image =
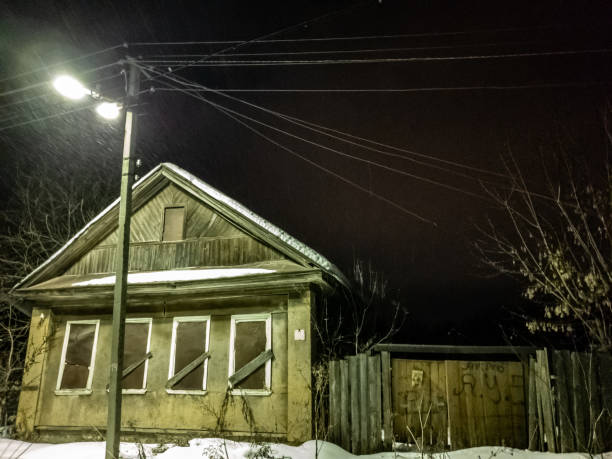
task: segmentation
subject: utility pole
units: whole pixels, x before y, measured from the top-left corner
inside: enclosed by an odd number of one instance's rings
[[[134,179],[134,162],[132,155],[136,138],[136,111],[140,80],[140,71],[132,59],[127,58],[128,86],[127,96],[125,104],[125,127],[123,151],[117,246],[115,271],[116,275],[113,307],[111,352],[106,440],[106,459],[117,459],[119,455],[120,433],[121,428],[122,380],[124,353],[124,340],[127,288],[127,283],[132,195],[132,187]]]

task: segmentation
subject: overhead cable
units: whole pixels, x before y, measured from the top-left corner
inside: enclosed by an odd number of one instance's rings
[[[210,105],[254,133],[281,149],[300,159],[314,167],[363,192],[413,217],[422,222],[437,226],[436,222],[411,211],[390,199],[383,196],[327,168],[269,137],[232,114],[231,111],[224,108],[194,93],[184,92],[188,95],[204,102]],[[167,81],[162,83],[172,87]],[[180,88],[174,88],[180,91]]]
[[[100,50],[56,63],[39,67],[35,69],[12,76],[0,79],[0,83],[10,80],[37,73],[53,68],[59,67],[63,65],[98,55],[108,52],[121,47],[126,47],[125,43],[120,45],[117,45]]]
[[[248,120],[252,122],[263,126],[292,138],[331,152],[337,155],[380,168],[397,174],[402,175],[437,186],[468,195],[479,199],[488,200],[488,198],[473,192],[431,179],[373,161],[353,155],[344,152],[297,135],[246,115],[237,111],[211,101],[198,94],[186,92],[189,94],[212,105],[217,105],[227,111],[235,115]]]
[[[172,66],[179,65],[178,71],[184,67],[233,66],[254,66],[325,65],[352,64],[397,63],[472,60],[505,59],[532,57],[589,54],[602,54],[611,52],[612,48],[569,50],[522,53],[514,53],[487,55],[441,56],[413,57],[383,58],[353,59],[322,59],[300,60],[216,60],[212,61],[206,60],[192,60],[152,59],[144,59],[140,62],[152,64]]]
[[[460,31],[432,32],[401,34],[372,35],[352,36],[320,37],[314,37],[275,39],[267,39],[263,38],[250,40],[249,44],[268,43],[288,43],[311,42],[348,41],[355,41],[381,39],[393,39],[427,37],[468,35],[482,33],[494,33],[544,30],[556,28],[574,28],[574,26],[562,24],[551,24],[539,26],[515,27],[491,29],[477,29]],[[134,42],[129,44],[133,46],[156,46],[165,45],[169,46],[190,45],[215,45],[219,44],[223,45],[244,43],[244,40],[238,40],[220,41],[210,40],[208,41],[191,41],[141,42]]]

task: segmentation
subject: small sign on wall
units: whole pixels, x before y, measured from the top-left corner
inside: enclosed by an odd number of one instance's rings
[[[304,341],[305,339],[305,330],[303,329],[298,329],[294,330],[294,340],[297,341]]]

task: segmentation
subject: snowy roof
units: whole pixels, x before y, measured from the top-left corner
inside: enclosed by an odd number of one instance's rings
[[[135,182],[132,189],[137,189],[157,173],[172,172],[164,175],[172,180],[173,175],[179,176],[193,186],[213,199],[226,206],[294,250],[318,267],[327,272],[347,287],[349,282],[342,272],[332,263],[322,255],[239,203],[185,170],[171,163],[161,163]],[[97,222],[107,215],[114,208],[119,204],[119,197],[90,221],[56,252],[44,262],[14,286],[13,290],[18,289],[58,258],[74,243]]]

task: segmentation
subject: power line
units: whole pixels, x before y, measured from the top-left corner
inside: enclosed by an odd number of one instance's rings
[[[411,155],[447,164],[467,170],[505,178],[504,174],[455,162],[416,152],[409,150],[378,143],[364,138],[357,137],[341,131],[333,129],[295,117],[290,116],[235,97],[223,93],[223,91],[214,90],[198,83],[192,82],[183,77],[176,76],[172,77],[164,75],[164,77],[180,84],[199,88],[198,91],[204,91],[213,92],[235,101],[239,102],[282,118],[291,122],[298,123],[304,127],[312,130],[316,128],[358,140],[365,141],[378,146],[393,149]],[[376,152],[383,154],[408,160],[412,160],[405,156],[383,151],[377,149]],[[365,146],[336,136],[331,136],[339,140],[364,148],[372,150],[372,147]],[[452,171],[444,168],[447,172],[456,173],[458,171]],[[419,162],[432,167],[437,167],[430,164]],[[160,74],[156,69],[150,69],[154,72]],[[188,88],[183,91],[190,91]],[[323,133],[325,135],[331,135]]]
[[[420,215],[375,192],[360,185],[304,156],[272,139],[264,134],[260,131],[246,123],[230,113],[230,111],[199,96],[192,93],[186,92],[184,93],[196,98],[212,106],[235,121],[269,142],[285,151],[332,176],[345,183],[380,200],[405,213],[421,221],[432,225],[437,226],[435,222]],[[162,83],[172,87],[171,83],[163,82]],[[180,91],[180,88],[174,88]]]
[[[481,199],[488,200],[487,198],[472,192],[450,185],[388,166],[374,161],[352,155],[307,139],[253,118],[224,106],[211,101],[198,94],[188,92],[186,93],[201,100],[211,105],[219,105],[219,107],[233,114],[246,119],[254,123],[261,125],[290,137],[312,145],[331,152],[337,155],[345,157],[384,169],[395,173],[413,178],[431,184],[445,188]],[[179,85],[182,82],[178,81]]]
[[[33,74],[34,73],[38,73],[42,71],[57,67],[91,57],[111,51],[120,47],[126,47],[126,43],[121,45],[117,45],[87,54],[53,64],[42,66],[38,68],[25,72],[9,77],[7,77],[0,79],[0,83],[10,80]]]
[[[536,30],[544,30],[556,28],[574,28],[574,26],[562,24],[548,24],[550,25],[488,29],[477,29],[464,31],[433,32],[402,34],[372,35],[333,37],[296,38],[280,39],[265,39],[263,38],[250,40],[248,44],[271,43],[289,43],[312,42],[349,41],[371,40],[378,39],[393,39],[444,36],[450,36],[467,35],[481,33],[489,33],[512,32]],[[212,45],[224,45],[245,43],[245,40],[232,40],[220,41],[211,40],[207,41],[195,41],[139,42],[129,43],[133,46],[171,46]]]
[[[351,49],[320,50],[300,51],[264,52],[236,53],[223,53],[223,57],[267,56],[300,55],[339,54],[352,54],[371,53],[392,52],[417,51],[474,48],[510,46],[521,45],[542,45],[551,43],[538,42],[513,41],[509,42],[481,43],[454,45],[432,46],[408,47],[373,48]],[[200,58],[208,54],[147,54],[142,58],[177,58],[181,57],[188,58]]]
[[[570,50],[538,52],[498,54],[492,55],[437,56],[417,57],[387,58],[353,59],[328,59],[296,60],[217,60],[214,61],[202,60],[191,61],[187,60],[163,60],[145,59],[139,62],[160,65],[180,65],[179,70],[185,67],[200,67],[217,66],[221,67],[232,66],[259,66],[320,65],[355,64],[394,63],[447,61],[465,60],[508,59],[517,58],[547,56],[575,55],[582,54],[600,54],[612,52],[612,48],[603,48],[601,49]]]
[[[225,88],[191,89],[187,91],[220,91],[226,93],[337,93],[398,93],[460,91],[493,90],[514,90],[538,88],[588,87],[593,86],[611,85],[612,81],[589,81],[587,82],[545,83],[517,85],[490,85],[468,86],[442,87],[389,88],[322,88],[318,89],[314,88]],[[176,89],[170,88],[153,88],[154,91],[176,91]]]
[[[212,57],[216,56],[228,51],[233,51],[256,41],[267,40],[282,33],[284,33],[307,25],[312,24],[340,13],[346,12],[364,4],[370,2],[366,0],[341,9],[332,11],[287,27],[282,28],[274,32],[268,33],[258,37],[238,43],[214,52],[194,62],[196,63],[200,63],[207,60]],[[175,72],[191,66],[193,65],[189,63],[180,66],[179,68],[172,70]]]
[[[0,127],[0,132],[10,129],[31,124],[34,123],[67,115],[84,110],[89,109],[94,107],[98,103],[96,103],[66,111],[46,116],[41,118],[37,118],[22,122],[13,124],[12,125]]]

